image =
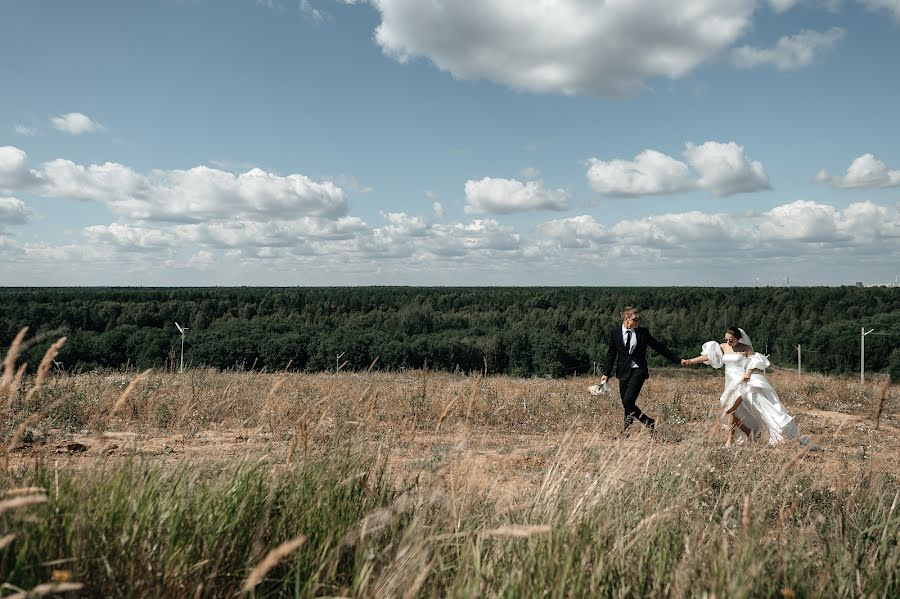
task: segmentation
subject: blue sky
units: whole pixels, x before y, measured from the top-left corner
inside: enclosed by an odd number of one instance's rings
[[[0,285],[692,285],[739,286],[761,284],[832,285],[893,282],[900,273],[900,126],[896,105],[900,92],[900,0],[690,0],[676,3],[659,0],[467,0],[423,2],[416,0],[167,0],[140,2],[0,0]]]

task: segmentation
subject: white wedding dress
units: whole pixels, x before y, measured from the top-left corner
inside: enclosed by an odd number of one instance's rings
[[[723,422],[727,428],[727,415],[739,398],[744,398],[734,414],[740,421],[754,432],[768,431],[768,444],[773,445],[798,436],[798,428],[793,418],[787,413],[776,392],[763,373],[754,372],[748,381],[743,381],[743,375],[748,368],[763,369],[771,367],[767,357],[759,353],[753,353],[750,357],[737,353],[724,353],[717,341],[709,341],[702,346],[702,353],[708,357],[708,364],[716,369],[725,366],[725,387],[720,399]],[[744,440],[745,436],[739,428],[735,432],[736,439]]]

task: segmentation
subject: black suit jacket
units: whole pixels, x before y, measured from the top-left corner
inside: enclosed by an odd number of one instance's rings
[[[665,345],[653,337],[649,330],[644,327],[636,327],[635,334],[637,339],[635,349],[630,355],[624,343],[621,324],[617,324],[610,327],[609,332],[609,345],[604,373],[608,377],[612,376],[613,363],[617,363],[616,375],[619,380],[627,380],[631,375],[633,371],[640,371],[649,378],[649,371],[647,363],[647,347],[650,347],[673,363],[679,363],[680,359],[671,353]],[[631,366],[632,361],[637,364],[638,369]]]

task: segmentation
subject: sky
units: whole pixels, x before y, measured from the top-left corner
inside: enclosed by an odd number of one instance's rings
[[[839,285],[893,283],[900,274],[900,0],[190,0],[98,1],[0,0],[0,286],[510,285],[671,286]]]

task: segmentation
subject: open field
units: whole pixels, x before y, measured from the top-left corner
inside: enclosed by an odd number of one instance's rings
[[[769,377],[802,430],[817,446],[749,444],[726,450],[717,420],[720,371],[656,370],[642,394],[641,408],[658,419],[659,435],[654,441],[642,430],[618,439],[622,411],[617,397],[591,397],[586,391],[590,378],[547,379],[473,378],[431,372],[310,374],[190,370],[181,375],[100,373],[48,378],[35,394],[24,383],[6,405],[4,490],[34,487],[27,495],[47,500],[0,513],[0,535],[18,535],[3,544],[0,577],[18,589],[52,581],[84,584],[80,592],[92,596],[235,596],[243,586],[259,596],[602,596],[896,596],[900,589],[900,517],[896,507],[900,485],[900,389],[877,378],[864,386],[853,380],[776,371]],[[270,568],[255,578],[251,573],[279,543],[296,541],[268,559]]]

